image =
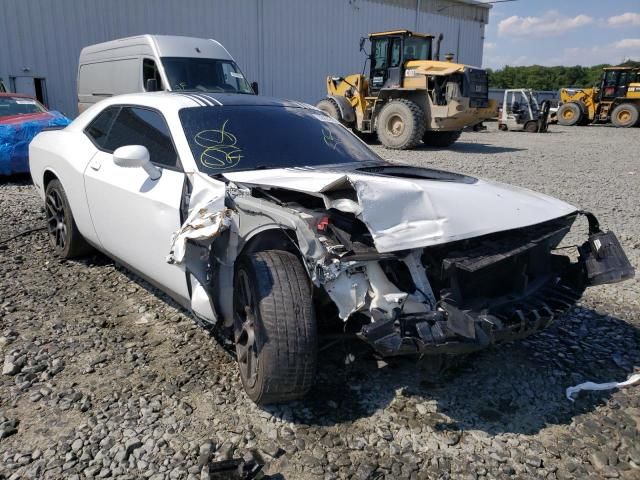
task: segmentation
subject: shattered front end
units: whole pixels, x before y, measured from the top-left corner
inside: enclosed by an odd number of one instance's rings
[[[341,269],[346,277],[341,286],[344,295],[357,300],[360,282],[368,280],[368,294],[360,297],[359,311],[366,311],[372,320],[361,328],[359,336],[370,344],[380,356],[455,354],[469,353],[497,343],[523,338],[543,329],[577,302],[587,286],[621,281],[633,277],[634,271],[614,234],[600,231],[595,218],[589,213],[590,234],[588,240],[578,248],[579,256],[574,262],[557,247],[570,229],[578,212],[542,224],[421,249],[381,255],[379,259],[366,261],[363,253],[340,256]],[[346,244],[343,231],[342,244]]]

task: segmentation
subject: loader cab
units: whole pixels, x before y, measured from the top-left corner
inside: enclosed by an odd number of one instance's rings
[[[602,79],[601,86],[599,92],[599,100],[602,101],[612,100],[616,98],[622,98],[627,96],[629,84],[639,81],[640,70],[628,67],[619,67],[617,68],[605,68]]]
[[[406,62],[414,60],[432,60],[432,42],[434,37],[430,35],[416,34],[407,30],[400,30],[387,32],[373,33],[368,36],[371,43],[369,83],[370,95],[375,95],[383,88],[400,88],[402,84]]]

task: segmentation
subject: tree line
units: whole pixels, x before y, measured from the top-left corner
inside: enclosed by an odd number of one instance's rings
[[[587,67],[579,66],[566,67],[562,66],[547,67],[538,65],[528,66],[509,66],[496,70],[488,69],[489,81],[490,88],[530,88],[534,90],[557,90],[564,87],[591,87],[599,84],[602,76],[602,69],[611,65],[605,64]],[[619,66],[640,66],[640,62],[628,60]]]

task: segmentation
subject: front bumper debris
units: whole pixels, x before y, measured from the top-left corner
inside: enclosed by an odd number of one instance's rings
[[[465,354],[496,344],[524,338],[545,328],[555,319],[573,307],[588,286],[619,282],[634,277],[635,272],[614,233],[601,231],[595,216],[587,212],[578,212],[587,217],[589,224],[589,239],[578,247],[579,259],[573,263],[566,257],[552,254],[557,238],[562,238],[569,228],[568,224],[552,224],[533,235],[523,234],[526,241],[516,244],[489,242],[492,246],[487,252],[486,244],[472,251],[451,253],[441,263],[450,281],[448,288],[440,291],[440,297],[435,309],[429,313],[408,315],[398,311],[395,318],[366,324],[358,335],[370,344],[381,356],[412,355]],[[497,296],[473,296],[487,284],[503,282],[514,286]]]
[[[473,352],[495,344],[524,338],[545,328],[557,317],[569,310],[582,295],[581,291],[562,284],[543,286],[535,294],[480,312],[466,311],[441,301],[441,309],[422,316],[404,316],[398,320],[392,320],[367,324],[361,331],[360,336],[370,344],[379,355],[386,356],[409,355],[463,354]]]

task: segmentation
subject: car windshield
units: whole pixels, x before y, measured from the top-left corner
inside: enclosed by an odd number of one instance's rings
[[[233,61],[216,59],[179,57],[163,57],[162,62],[171,90],[223,92],[234,93],[253,94],[254,92],[242,73]]]
[[[182,125],[199,170],[209,174],[243,170],[326,165],[348,163],[359,161],[381,161],[381,158],[343,126],[325,114],[317,110],[294,107],[245,105],[243,106],[197,107],[181,109],[179,113]]]
[[[6,97],[0,97],[0,117],[13,116],[18,115],[38,113],[46,112],[45,108],[35,100],[27,97],[12,97],[10,96]]]

